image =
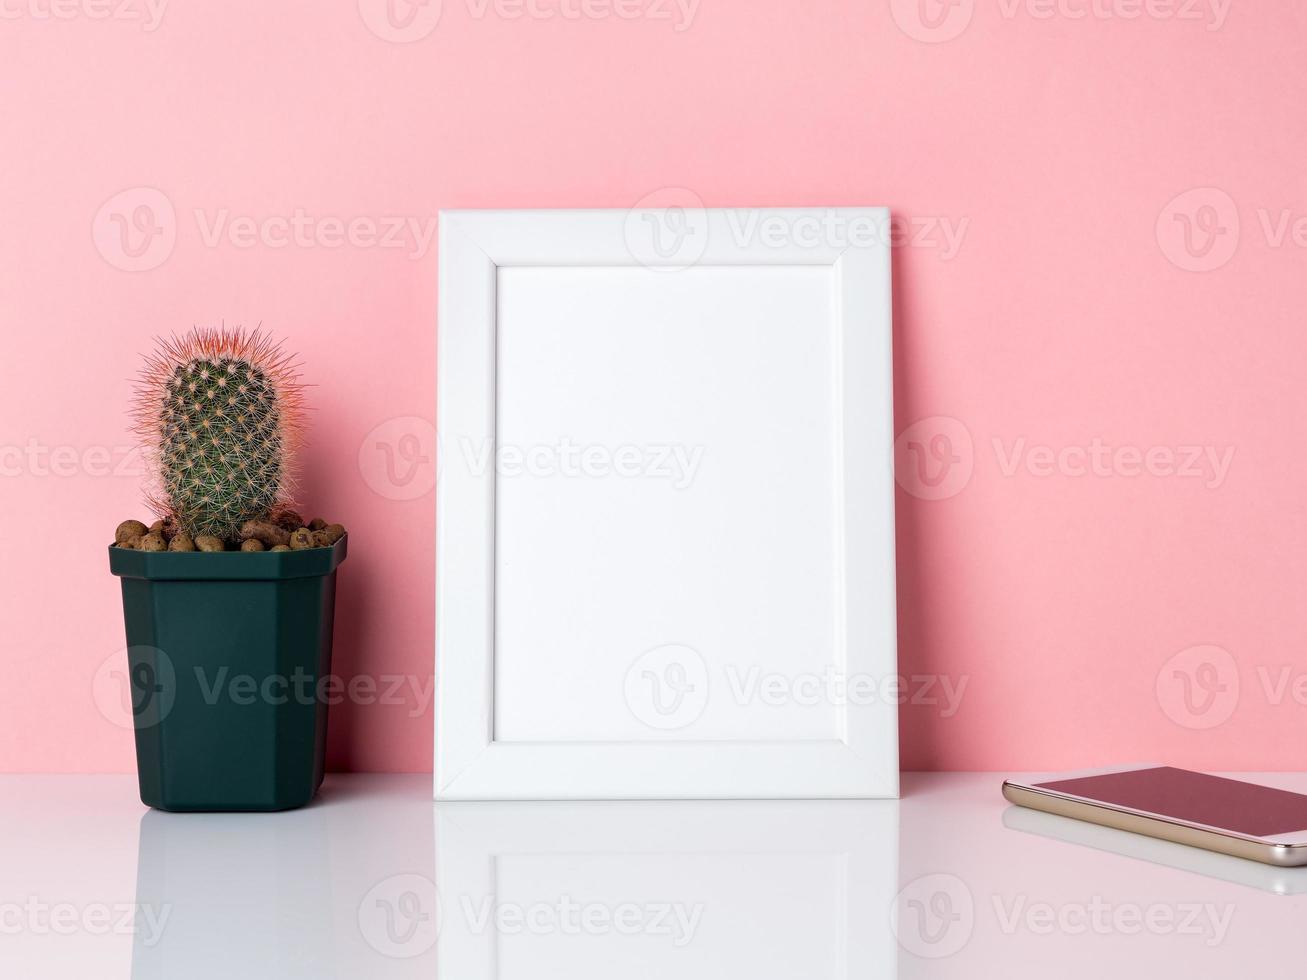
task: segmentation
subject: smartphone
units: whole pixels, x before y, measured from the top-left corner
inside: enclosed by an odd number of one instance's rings
[[[1307,866],[1307,795],[1222,777],[1160,765],[1134,765],[1054,776],[1034,781],[1010,779],[1003,782],[1003,796],[1013,804],[1282,867]]]
[[[1159,842],[1146,837],[1019,806],[1006,806],[1002,814],[1002,825],[1007,830],[1047,840],[1189,873],[1279,896],[1296,896],[1307,894],[1307,872],[1300,868],[1282,868],[1183,845]]]

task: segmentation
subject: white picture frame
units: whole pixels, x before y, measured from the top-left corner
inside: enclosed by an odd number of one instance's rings
[[[442,800],[788,798],[894,797],[898,791],[896,626],[889,214],[883,208],[671,209],[560,211],[445,211],[440,214],[437,432],[435,797]]]

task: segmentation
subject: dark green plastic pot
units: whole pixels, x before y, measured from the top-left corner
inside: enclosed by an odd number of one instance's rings
[[[328,702],[334,697],[330,678],[336,569],[346,555],[346,537],[329,547],[287,552],[147,552],[109,547],[111,573],[121,577],[140,792],[143,803],[167,811],[271,811],[302,807],[312,799],[324,777]]]

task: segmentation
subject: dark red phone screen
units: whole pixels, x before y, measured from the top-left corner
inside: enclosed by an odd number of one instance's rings
[[[1307,795],[1170,767],[1143,769],[1033,784],[1039,787],[1258,837],[1266,837],[1307,829]]]

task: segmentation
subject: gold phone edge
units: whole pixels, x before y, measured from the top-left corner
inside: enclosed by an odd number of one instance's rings
[[[1105,803],[1083,800],[1018,784],[1008,780],[1003,783],[1003,796],[1012,804],[1142,835],[1239,857],[1278,867],[1299,867],[1307,865],[1307,845],[1279,844],[1141,814]]]

